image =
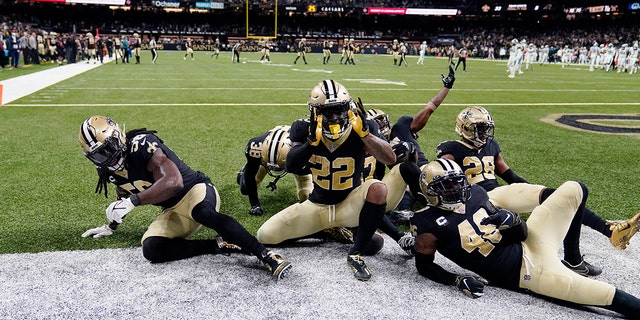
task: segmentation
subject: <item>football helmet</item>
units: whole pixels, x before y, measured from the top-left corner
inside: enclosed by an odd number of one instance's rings
[[[346,132],[351,128],[348,111],[351,110],[355,112],[356,108],[355,104],[346,88],[335,80],[323,80],[316,85],[311,91],[308,102],[309,109],[312,115],[322,115],[322,131],[324,136],[332,140],[337,140]]]
[[[268,174],[274,177],[279,177],[283,176],[287,173],[286,166],[286,157],[291,147],[291,142],[289,136],[289,126],[278,126],[270,131],[268,135],[263,142],[261,146],[261,162],[266,169]]]
[[[112,171],[116,171],[124,169],[124,165],[126,154],[126,136],[120,129],[117,123],[110,118],[103,116],[92,116],[84,121],[81,126],[79,133],[79,139],[84,155],[98,167],[102,168],[106,168]]]
[[[461,208],[470,197],[470,185],[465,174],[457,163],[445,158],[440,158],[425,165],[421,168],[420,183],[421,190],[430,205],[440,207],[447,210],[456,211]]]
[[[472,143],[475,147],[480,148],[490,142],[493,138],[495,125],[491,115],[483,106],[469,106],[461,111],[456,118],[455,131],[465,140],[467,140]]]
[[[379,126],[379,130],[380,134],[384,136],[388,141],[389,139],[392,125],[387,114],[383,111],[379,109],[371,109],[367,111],[368,118],[375,120]]]

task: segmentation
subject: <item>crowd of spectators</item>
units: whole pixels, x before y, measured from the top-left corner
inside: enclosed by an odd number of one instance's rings
[[[470,57],[486,58],[495,51],[495,57],[500,59],[500,53],[508,49],[511,38],[525,39],[539,46],[562,47],[566,45],[573,47],[590,46],[593,42],[619,44],[640,40],[640,25],[631,18],[619,20],[567,21],[555,21],[546,23],[525,19],[517,23],[505,23],[505,21],[469,19],[454,17],[393,16],[328,14],[324,15],[284,15],[278,19],[278,38],[274,41],[276,51],[291,51],[297,39],[305,36],[311,45],[319,44],[323,39],[333,39],[337,45],[343,38],[354,38],[362,53],[371,53],[371,48],[387,47],[394,38],[407,42],[410,54],[417,54],[419,42],[427,41],[430,55],[442,55],[452,45],[459,47],[466,46]],[[245,37],[244,1],[224,0],[229,11],[224,15],[209,13],[167,13],[159,8],[149,7],[138,10],[111,10],[105,6],[20,3],[7,6],[0,3],[0,39],[6,51],[6,40],[14,30],[18,35],[46,32],[61,35],[80,35],[98,30],[103,34],[118,36],[139,33],[147,40],[152,34],[161,43],[181,43],[189,36],[198,44],[210,43],[218,36],[224,43],[223,49],[232,45],[231,40]],[[348,3],[353,6],[396,6],[407,7],[425,5],[424,1],[398,0],[326,0],[315,3],[319,5],[336,5]],[[445,1],[430,1],[431,6],[447,5]],[[252,48],[252,40],[245,41],[245,46]],[[463,5],[471,3],[464,1],[457,5]],[[288,0],[291,4],[301,2]],[[7,61],[0,56],[0,62]],[[234,12],[233,5],[239,6]]]

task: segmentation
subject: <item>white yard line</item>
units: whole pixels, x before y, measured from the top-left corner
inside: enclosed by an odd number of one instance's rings
[[[2,94],[0,97],[0,105],[4,105],[48,87],[59,82],[67,79],[84,72],[93,69],[102,65],[102,64],[85,63],[84,61],[73,64],[63,65],[45,70],[1,81],[0,83],[3,87]]]

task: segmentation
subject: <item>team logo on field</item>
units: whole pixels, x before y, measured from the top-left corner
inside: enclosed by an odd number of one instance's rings
[[[545,122],[575,130],[586,131],[598,133],[613,134],[640,135],[640,114],[553,114],[541,119]]]

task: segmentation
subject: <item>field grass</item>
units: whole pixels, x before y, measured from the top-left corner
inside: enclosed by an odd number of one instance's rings
[[[189,165],[208,174],[217,186],[222,198],[222,211],[235,217],[253,233],[272,214],[295,201],[294,184],[289,176],[281,180],[275,193],[261,187],[260,195],[267,213],[264,217],[248,216],[249,205],[236,184],[236,173],[244,163],[244,146],[249,139],[273,127],[307,116],[306,99],[309,91],[320,79],[331,78],[343,83],[354,97],[361,97],[366,107],[384,109],[393,121],[404,115],[414,115],[441,87],[440,74],[447,72],[447,59],[427,58],[424,66],[415,65],[416,57],[410,57],[409,67],[395,67],[390,56],[359,55],[355,65],[340,65],[336,53],[329,65],[323,65],[321,55],[309,54],[307,66],[300,60],[294,65],[295,54],[271,54],[272,64],[258,64],[260,53],[242,53],[243,63],[232,65],[228,51],[216,59],[203,52],[196,52],[196,60],[183,60],[182,52],[161,52],[157,65],[150,64],[150,53],[143,52],[143,64],[107,64],[0,107],[0,194],[0,253],[33,252],[139,246],[139,239],[159,210],[151,205],[133,211],[114,235],[98,241],[79,237],[84,230],[106,223],[104,211],[110,200],[93,193],[97,179],[94,167],[82,156],[77,137],[81,122],[95,113],[110,116],[128,129],[142,127],[157,130],[160,137]],[[540,120],[552,114],[640,114],[640,83],[638,75],[599,72],[588,72],[587,68],[578,66],[562,69],[559,65],[537,66],[514,79],[507,78],[506,61],[483,61],[469,60],[467,73],[458,73],[454,88],[420,135],[419,142],[431,160],[438,142],[458,138],[454,130],[454,118],[462,108],[471,104],[482,104],[491,111],[496,121],[496,138],[501,144],[507,162],[518,174],[533,182],[555,187],[566,180],[581,180],[590,187],[589,207],[607,219],[623,219],[640,209],[637,202],[640,185],[638,165],[640,154],[638,135],[605,134],[572,130]],[[640,121],[607,121],[600,124],[640,128]],[[211,237],[214,231],[202,230],[196,237]],[[0,79],[7,78],[8,71],[0,73]]]

